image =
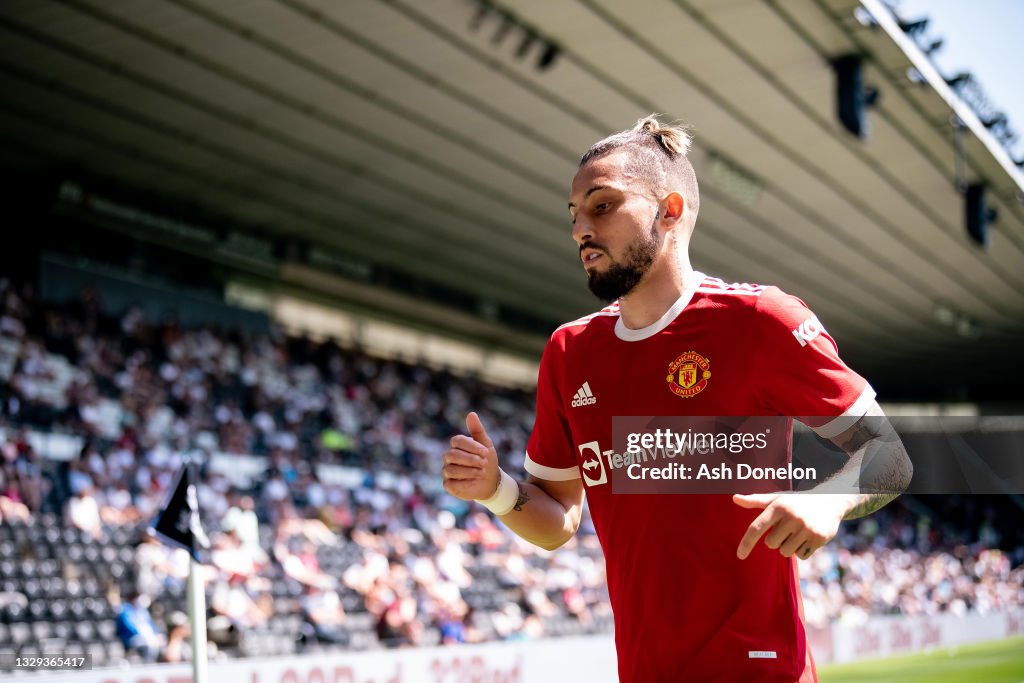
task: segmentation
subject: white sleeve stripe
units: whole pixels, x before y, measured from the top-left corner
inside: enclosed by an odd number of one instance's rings
[[[553,481],[569,481],[581,478],[578,467],[574,466],[569,468],[555,468],[542,465],[533,460],[527,452],[524,465],[524,469],[530,474],[542,479]]]
[[[762,291],[745,291],[730,289],[723,289],[707,287],[700,287],[695,290],[702,293],[715,294],[737,295],[742,296],[761,296]]]
[[[866,385],[862,393],[850,407],[840,415],[825,424],[814,429],[817,434],[824,438],[834,438],[851,427],[862,417],[867,413],[869,407],[876,397],[876,393],[870,385]]]

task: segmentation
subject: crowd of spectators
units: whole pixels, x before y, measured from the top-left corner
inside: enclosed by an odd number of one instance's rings
[[[90,290],[70,305],[46,305],[36,300],[30,287],[0,284],[0,401],[0,429],[4,430],[3,500],[18,508],[3,519],[53,514],[91,538],[103,540],[115,526],[138,530],[133,586],[153,601],[151,608],[164,634],[173,629],[188,571],[187,555],[141,532],[158,510],[185,456],[202,464],[197,498],[212,544],[205,569],[211,640],[229,651],[246,631],[265,627],[281,614],[301,614],[302,642],[360,646],[359,631],[372,632],[374,642],[391,646],[539,637],[548,633],[607,630],[610,625],[601,554],[592,533],[557,556],[522,543],[478,507],[447,496],[440,487],[440,455],[472,406],[482,413],[500,450],[522,454],[532,420],[530,395],[407,363],[378,360],[358,351],[292,338],[273,330],[257,334],[206,328],[186,331],[171,317],[150,325],[133,309],[118,317],[106,315],[97,292]],[[78,441],[66,462],[41,457],[33,433],[70,435]],[[324,466],[361,472],[358,483],[323,478]],[[241,479],[233,472],[256,459],[263,465],[259,475]]]
[[[524,543],[478,506],[446,496],[440,485],[440,455],[471,409],[480,412],[499,453],[510,454],[505,468],[520,468],[533,417],[532,396],[416,363],[377,359],[359,350],[287,336],[275,328],[255,333],[206,327],[185,330],[172,316],[148,322],[137,308],[111,316],[93,288],[66,304],[44,303],[29,285],[0,280],[0,521],[27,524],[48,516],[102,543],[117,529],[132,529],[133,565],[127,576],[100,589],[117,607],[125,646],[141,658],[175,661],[187,655],[188,626],[180,612],[189,563],[186,552],[168,547],[146,532],[184,458],[200,463],[199,505],[212,544],[203,570],[208,597],[210,639],[221,652],[237,652],[247,632],[297,633],[296,647],[372,647],[534,638],[611,629],[603,560],[589,517],[567,547],[551,554]],[[924,523],[922,514],[898,503],[860,524],[845,525],[839,539],[802,566],[808,620],[816,624],[874,614],[988,611],[1024,604],[1024,547],[1003,551],[991,514],[980,510],[951,531]]]
[[[990,497],[986,504],[975,504],[987,497],[947,496],[961,499],[951,507],[971,523],[934,525],[929,514],[914,514],[899,504],[876,515],[843,525],[836,539],[800,567],[806,622],[817,627],[837,620],[852,624],[863,623],[869,616],[881,614],[926,615],[1000,612],[1024,606],[1024,545],[1003,542],[994,524],[997,497]],[[1010,519],[1021,516],[1010,509]]]

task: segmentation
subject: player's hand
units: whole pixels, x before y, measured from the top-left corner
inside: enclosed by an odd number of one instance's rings
[[[778,550],[785,558],[795,555],[800,559],[807,559],[818,549],[830,541],[836,534],[840,524],[849,507],[847,496],[832,494],[790,494],[777,492],[768,494],[734,495],[733,502],[741,507],[763,510],[749,526],[737,549],[737,555],[741,560],[747,558],[763,535],[766,547]]]
[[[486,432],[478,415],[474,412],[470,412],[467,417],[467,426],[470,436],[458,435],[452,437],[449,449],[444,452],[442,469],[444,489],[455,497],[465,500],[478,500],[490,498],[496,491],[499,483],[498,458],[492,442]]]

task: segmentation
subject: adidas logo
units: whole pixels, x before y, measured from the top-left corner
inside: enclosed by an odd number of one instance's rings
[[[597,400],[593,394],[589,386],[589,382],[584,382],[584,384],[578,389],[574,398],[572,401],[571,406],[575,408],[589,405],[596,404]]]

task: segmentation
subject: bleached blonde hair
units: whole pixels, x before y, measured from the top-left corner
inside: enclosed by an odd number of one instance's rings
[[[693,139],[689,126],[678,122],[662,123],[654,113],[638,120],[633,127],[611,135],[593,144],[582,157],[579,164],[581,168],[592,160],[602,157],[614,151],[623,150],[629,154],[625,169],[646,184],[650,194],[657,202],[669,192],[678,191],[683,197],[691,216],[691,220],[695,220],[699,207],[699,190],[694,169],[687,158]]]

